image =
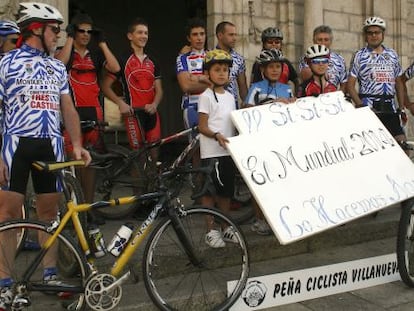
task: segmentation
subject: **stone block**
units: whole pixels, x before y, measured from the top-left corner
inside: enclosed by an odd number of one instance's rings
[[[323,7],[325,11],[331,11],[340,13],[355,14],[360,14],[362,4],[360,0],[337,1],[325,0],[324,0],[323,3]]]
[[[324,14],[324,20],[325,24],[329,25],[334,31],[338,29],[340,30],[344,30],[349,31],[349,23],[348,14],[337,12],[329,11],[325,11]]]
[[[394,14],[395,14],[395,6],[394,8],[395,3],[394,1],[384,0],[375,0],[377,1],[373,1],[373,14],[371,15],[378,16],[379,16],[387,21],[387,20],[392,19]]]

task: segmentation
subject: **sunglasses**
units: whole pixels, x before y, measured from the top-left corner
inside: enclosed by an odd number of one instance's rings
[[[282,43],[282,40],[278,39],[267,39],[266,42],[268,44],[278,44]]]
[[[93,32],[93,30],[89,30],[83,29],[77,28],[79,29],[76,29],[77,32],[85,34],[92,34]]]
[[[49,27],[54,34],[59,34],[61,30],[60,26],[48,25],[46,26]]]
[[[311,63],[314,64],[318,65],[321,64],[327,64],[329,63],[329,59],[327,58],[314,58],[316,59],[311,59]]]

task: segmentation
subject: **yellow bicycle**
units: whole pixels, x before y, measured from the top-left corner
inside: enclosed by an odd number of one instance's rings
[[[77,204],[71,200],[70,192],[64,183],[64,193],[67,203],[67,212],[51,224],[32,220],[16,220],[0,223],[0,250],[4,257],[0,261],[0,270],[7,271],[14,281],[13,288],[12,310],[30,310],[30,305],[40,301],[43,293],[54,293],[68,298],[63,305],[67,310],[83,310],[87,305],[93,310],[111,310],[119,304],[122,296],[122,285],[131,274],[130,267],[138,261],[134,253],[147,236],[142,261],[143,279],[150,298],[160,310],[227,310],[241,294],[246,283],[249,271],[249,260],[247,244],[241,230],[234,222],[219,211],[200,206],[184,207],[179,200],[179,194],[186,180],[185,176],[196,171],[185,167],[178,167],[158,174],[156,191],[138,196],[130,196],[87,204]],[[125,204],[129,204],[135,201],[153,201],[153,209],[148,218],[137,226],[131,238],[119,257],[114,257],[114,262],[110,271],[100,272],[99,260],[94,257],[79,218],[81,214],[90,210]],[[57,259],[58,255],[64,253],[69,260],[76,262],[77,272],[73,275],[60,275],[58,282],[46,283],[42,281],[43,267]],[[212,225],[219,231],[231,226],[235,238],[220,248],[212,248],[205,243],[206,232]],[[21,250],[13,253],[16,233],[23,229],[31,240],[37,240],[42,247],[37,250]],[[63,169],[69,166],[82,165],[82,161],[71,161],[60,163],[51,163],[35,162],[34,166],[39,169],[54,172],[63,181]],[[63,229],[70,222],[78,242]],[[235,280],[237,285],[227,288],[227,282]],[[197,169],[208,176],[209,172],[205,169]],[[105,258],[112,255],[106,253]]]

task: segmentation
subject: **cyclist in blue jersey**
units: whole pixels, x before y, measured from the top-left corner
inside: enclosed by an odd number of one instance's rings
[[[15,22],[6,20],[2,20],[1,22],[0,20],[0,59],[3,55],[3,54],[8,52],[11,50],[16,48],[16,44],[20,33],[20,29],[19,28]],[[0,109],[0,135],[2,132],[2,112]],[[2,142],[0,138],[0,147]]]
[[[6,20],[1,20],[0,23],[0,54],[5,53],[15,48],[20,32],[20,30],[16,23],[12,21]]]
[[[355,53],[351,62],[351,66],[348,81],[347,89],[356,107],[367,106],[372,108],[384,125],[397,141],[401,141],[405,140],[405,134],[401,125],[400,113],[402,110],[404,102],[404,85],[401,78],[403,74],[398,55],[393,49],[387,47],[383,44],[386,27],[385,21],[379,17],[370,17],[365,20],[363,27],[363,32],[367,45]],[[359,91],[355,90],[358,82]],[[396,95],[399,101],[394,100]]]
[[[326,75],[327,80],[332,84],[336,86],[339,90],[346,91],[347,71],[345,61],[343,57],[339,54],[331,50],[331,46],[333,41],[333,34],[332,30],[329,26],[325,25],[320,25],[314,29],[313,34],[313,43],[326,46],[330,51],[330,56],[328,69]],[[299,69],[301,80],[305,81],[309,80],[312,76],[312,72],[306,60],[304,54],[300,60],[299,65]]]
[[[234,50],[237,38],[236,26],[232,23],[227,21],[223,21],[216,25],[216,35],[218,42],[216,49],[221,49],[227,51],[232,56],[233,64],[230,70],[230,80],[229,84],[226,88],[235,98],[237,107],[240,108],[240,104],[239,95],[242,100],[246,98],[247,92],[246,66],[244,57],[240,54]]]
[[[63,18],[57,9],[49,5],[41,3],[20,3],[18,24],[21,30],[21,35],[17,43],[17,48],[6,54],[0,61],[0,98],[4,115],[3,123],[4,127],[0,164],[0,221],[21,217],[21,211],[29,175],[31,173],[34,189],[37,195],[36,202],[36,211],[39,219],[46,222],[56,219],[58,202],[61,197],[60,192],[62,188],[54,174],[32,169],[32,162],[37,160],[44,161],[64,161],[63,140],[61,133],[61,122],[62,118],[74,145],[74,157],[90,163],[90,154],[81,146],[79,118],[69,94],[68,79],[64,64],[49,55],[56,47]],[[7,308],[10,302],[8,293],[13,282],[6,263],[12,263],[15,255],[16,245],[16,236],[2,236],[0,240],[0,275],[0,310]],[[50,252],[44,259],[44,273],[43,278],[45,282],[56,282],[57,273],[56,264],[56,252]]]
[[[264,78],[263,80],[252,84],[249,89],[245,102],[245,106],[248,107],[262,104],[267,102],[274,101],[287,104],[293,102],[291,87],[287,84],[279,82],[283,69],[284,58],[281,52],[276,49],[271,49],[269,50],[263,50],[256,59],[256,60],[260,67],[261,72]],[[252,197],[252,203],[255,209],[256,220],[255,220],[250,229],[260,235],[268,235],[272,234],[272,230],[267,223],[261,210],[256,201]]]
[[[189,45],[190,51],[179,55],[176,61],[176,72],[179,85],[184,94],[182,98],[182,104],[184,123],[186,128],[190,128],[198,124],[198,106],[199,96],[210,84],[208,77],[203,72],[203,63],[205,56],[206,30],[205,23],[200,19],[194,18],[189,20],[188,24],[186,27],[186,36],[190,46]]]

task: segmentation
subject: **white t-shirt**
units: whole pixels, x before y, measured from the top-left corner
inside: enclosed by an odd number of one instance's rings
[[[215,98],[213,91],[208,88],[200,95],[198,107],[198,112],[204,113],[208,115],[208,128],[214,132],[219,132],[226,137],[231,137],[235,135],[235,128],[231,120],[231,112],[236,109],[236,103],[233,95],[227,91],[222,94],[216,93],[218,103]],[[202,159],[223,156],[228,156],[229,152],[225,148],[221,147],[217,141],[213,138],[206,137],[205,135],[201,135],[200,140],[200,153]]]

